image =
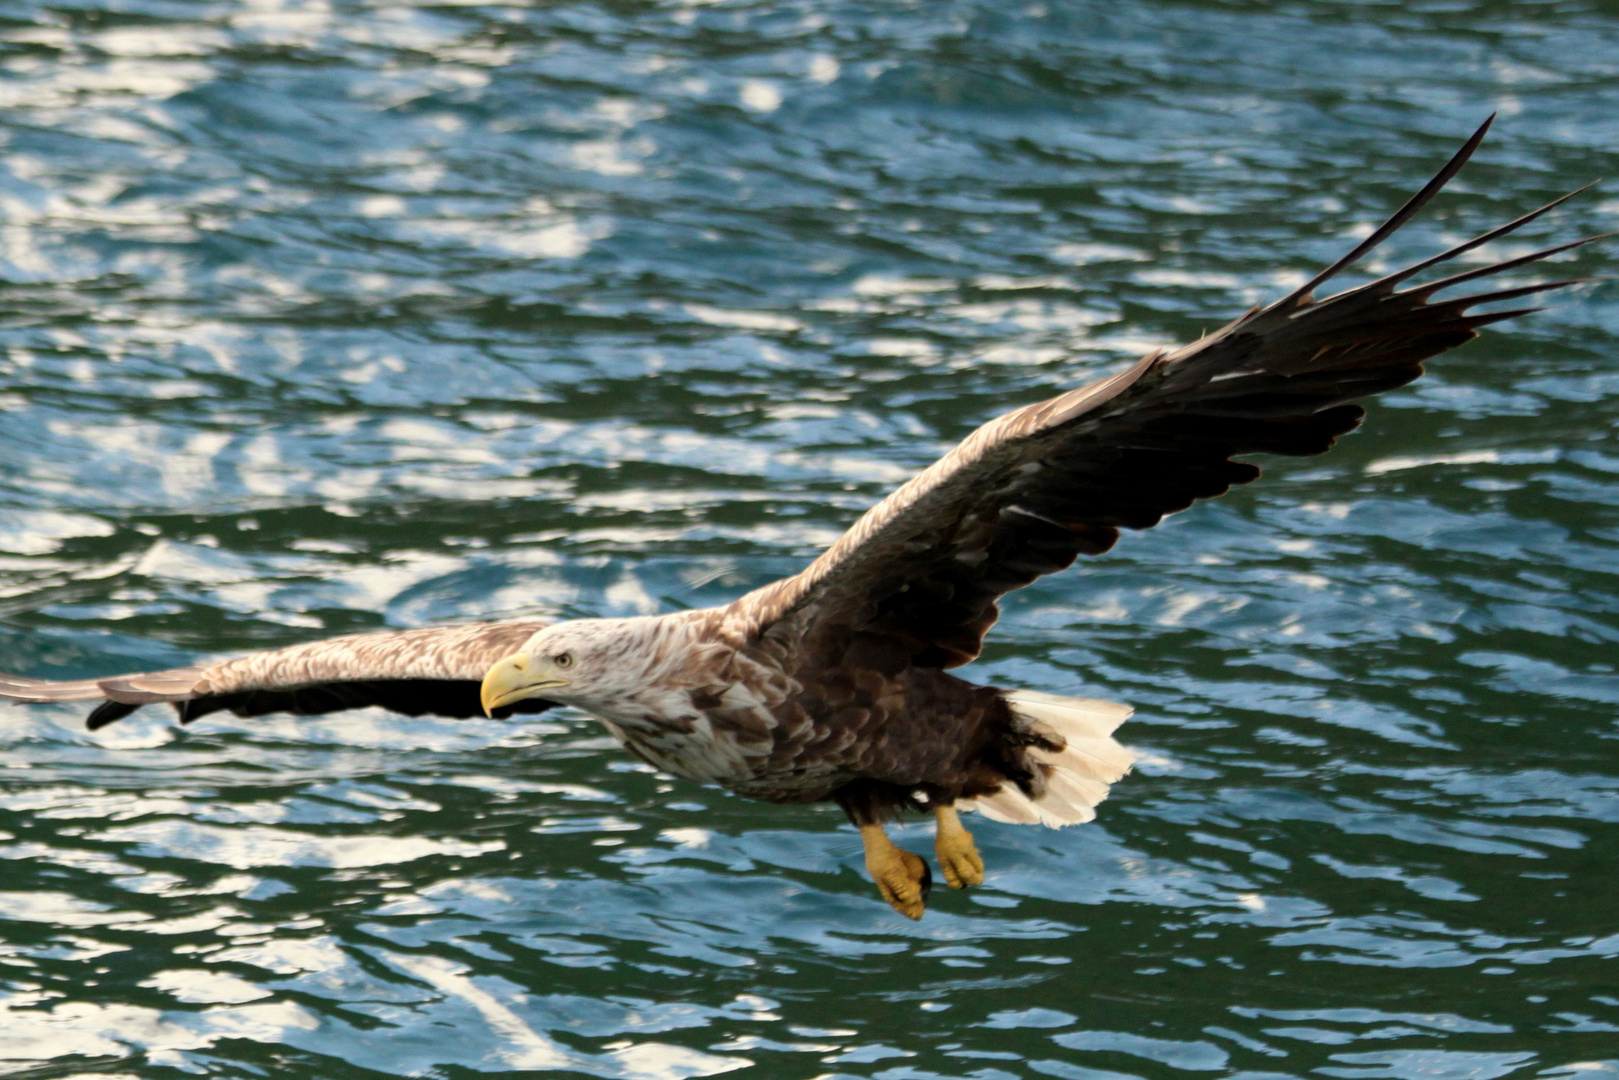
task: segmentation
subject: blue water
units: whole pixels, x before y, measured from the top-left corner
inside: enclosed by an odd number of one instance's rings
[[[1296,284],[1394,209],[1492,109],[1501,117],[1474,165],[1367,270],[1428,253],[1619,168],[1619,24],[1597,0],[1378,4],[1217,2],[520,4],[333,0],[12,0],[0,6],[0,634],[6,670],[60,678],[159,667],[353,630],[521,614],[614,616],[716,603],[800,567],[868,505],[986,418],[1213,327]],[[360,711],[316,720],[212,718],[183,732],[154,708],[93,735],[69,707],[0,708],[0,1074],[33,1078],[461,1078],[493,1074],[915,1079],[1619,1077],[1619,659],[1619,452],[1619,292],[1592,283],[1440,360],[1327,458],[1265,462],[1269,476],[1015,596],[972,678],[1134,703],[1123,737],[1145,757],[1091,825],[1060,832],[973,822],[990,876],[965,895],[940,888],[914,926],[878,900],[840,811],[763,806],[651,772],[577,714],[456,723]],[[1479,258],[1617,227],[1611,183]],[[1611,243],[1560,261],[1556,275],[1614,274]]]

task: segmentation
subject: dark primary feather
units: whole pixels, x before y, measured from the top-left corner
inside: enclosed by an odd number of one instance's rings
[[[524,620],[350,635],[256,653],[209,665],[88,680],[52,681],[0,674],[0,700],[27,702],[99,701],[86,720],[92,731],[123,718],[146,703],[172,703],[182,724],[222,710],[247,718],[281,711],[306,716],[375,705],[409,716],[431,714],[461,719],[482,714],[478,686],[487,667],[514,651],[545,623]],[[554,703],[531,698],[495,711],[497,716],[543,712]]]
[[[1258,477],[1259,468],[1232,458],[1255,453],[1317,455],[1358,424],[1364,412],[1352,400],[1401,386],[1422,374],[1423,360],[1470,340],[1483,325],[1537,309],[1470,313],[1476,305],[1522,297],[1573,283],[1557,281],[1434,301],[1438,291],[1531,263],[1598,238],[1579,239],[1402,290],[1410,277],[1520,228],[1566,200],[1570,195],[1403,270],[1319,301],[1313,290],[1367,254],[1420,210],[1466,162],[1489,127],[1488,120],[1430,182],[1378,230],[1294,292],[1181,349],[1153,353],[1118,375],[994,419],[873,509],[803,573],[756,591],[733,604],[731,618],[743,638],[801,640],[853,632],[885,635],[903,643],[918,666],[953,667],[976,657],[1003,594],[1111,547],[1121,528],[1147,529],[1168,515]]]

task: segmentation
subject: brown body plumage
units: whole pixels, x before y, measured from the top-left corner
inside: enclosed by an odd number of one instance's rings
[[[888,843],[879,826],[905,807],[929,808],[939,817],[939,860],[953,886],[981,881],[982,864],[954,813],[962,806],[1002,820],[1065,824],[1088,819],[1131,758],[1110,733],[1129,712],[1124,707],[973,686],[945,671],[977,657],[1001,595],[1112,546],[1123,527],[1137,529],[1260,475],[1240,454],[1319,454],[1362,419],[1355,399],[1401,386],[1421,374],[1423,360],[1475,337],[1478,327],[1525,311],[1470,312],[1473,307],[1570,284],[1558,281],[1435,301],[1436,292],[1576,247],[1583,239],[1401,290],[1412,275],[1525,225],[1557,202],[1405,270],[1319,301],[1312,292],[1387,238],[1442,188],[1478,146],[1488,122],[1417,196],[1351,252],[1298,290],[1179,350],[1154,352],[1117,375],[995,418],[873,508],[807,569],[716,609],[629,620],[583,620],[546,627],[531,621],[355,635],[169,672],[62,683],[0,675],[0,697],[21,701],[101,701],[88,722],[98,728],[151,701],[173,702],[183,723],[224,708],[246,717],[280,710],[308,714],[364,705],[453,716],[500,715],[570,703],[597,715],[632,752],[671,772],[776,803],[836,799],[863,833],[868,863],[886,898],[906,915],[921,915],[926,865]]]

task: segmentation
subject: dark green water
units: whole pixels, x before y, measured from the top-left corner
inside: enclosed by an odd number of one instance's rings
[[[523,613],[623,614],[718,602],[799,567],[872,501],[978,423],[1274,297],[1395,207],[1491,109],[1503,116],[1477,162],[1387,258],[1415,257],[1619,168],[1619,19],[1601,0],[1376,4],[1220,2],[381,3],[352,0],[8,0],[0,5],[0,625],[5,670],[64,677],[155,667],[351,630]],[[358,712],[320,720],[209,721],[183,733],[155,709],[93,736],[70,708],[0,709],[0,1071],[27,1078],[372,1078],[575,1072],[604,1077],[1145,1078],[1619,1077],[1619,686],[1615,586],[1619,557],[1619,292],[1588,286],[1441,361],[1328,458],[1270,464],[1268,478],[1012,598],[977,679],[1130,701],[1140,712],[1121,733],[1148,756],[1090,826],[1060,832],[976,823],[990,879],[909,925],[878,900],[837,810],[767,807],[649,773],[578,716],[458,724]],[[1598,190],[1498,254],[1614,227],[1619,196]],[[1585,252],[1556,272],[1616,273],[1613,246]]]

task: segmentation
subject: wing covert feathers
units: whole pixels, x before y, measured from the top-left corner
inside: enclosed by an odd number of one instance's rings
[[[975,658],[1003,594],[1112,546],[1122,528],[1145,529],[1172,513],[1258,477],[1258,467],[1232,458],[1257,453],[1308,455],[1324,452],[1364,415],[1354,400],[1402,386],[1422,374],[1424,360],[1470,340],[1483,325],[1538,309],[1473,312],[1478,305],[1521,298],[1574,283],[1562,280],[1435,299],[1443,290],[1521,267],[1601,238],[1588,236],[1402,289],[1412,277],[1531,223],[1572,196],[1566,196],[1481,235],[1372,282],[1317,300],[1313,291],[1358,261],[1422,209],[1467,161],[1489,128],[1488,120],[1429,182],[1379,229],[1295,291],[1180,349],[1155,351],[1119,373],[993,419],[869,511],[803,572],[739,598],[726,613],[731,634],[742,640],[876,634],[903,643],[917,666],[952,667]]]
[[[346,708],[380,705],[411,716],[426,713],[463,717],[481,714],[477,686],[490,665],[514,651],[545,623],[525,620],[347,635],[248,655],[208,665],[87,680],[51,681],[0,674],[0,699],[22,702],[101,701],[87,721],[92,730],[126,716],[144,703],[167,702],[174,704],[183,723],[225,708],[242,717],[277,711],[314,715]],[[523,711],[538,711],[547,702],[519,703]]]

